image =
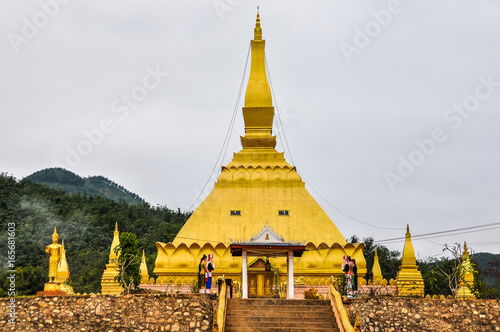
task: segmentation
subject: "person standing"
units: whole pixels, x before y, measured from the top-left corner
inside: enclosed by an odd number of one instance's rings
[[[206,293],[211,293],[212,279],[212,272],[215,268],[215,265],[213,261],[213,254],[209,254],[208,257],[208,259],[206,263],[205,282],[206,282]]]
[[[352,282],[351,275],[352,271],[350,263],[350,258],[348,255],[344,255],[343,258],[342,266],[342,270],[345,274],[346,280],[346,292],[348,297],[352,296],[351,295],[352,289]]]
[[[202,292],[202,290],[205,286],[205,263],[207,258],[208,257],[204,254],[200,260],[199,266],[198,277],[198,289],[201,294]]]
[[[354,296],[357,296],[358,286],[358,277],[356,261],[355,259],[352,259],[352,263],[353,263],[352,267],[353,275],[353,286]]]

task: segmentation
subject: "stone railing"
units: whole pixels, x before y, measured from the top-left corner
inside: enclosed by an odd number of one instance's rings
[[[330,285],[330,299],[332,303],[332,307],[336,308],[338,314],[340,318],[344,332],[355,332],[349,320],[349,318],[345,309],[343,305],[341,294],[337,291],[333,285]]]
[[[227,304],[227,288],[225,280],[223,278],[221,289],[220,289],[217,313],[217,331],[219,332],[223,332],[225,328],[225,323]]]

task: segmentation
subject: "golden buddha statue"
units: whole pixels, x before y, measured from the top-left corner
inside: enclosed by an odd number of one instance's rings
[[[59,237],[55,226],[54,232],[52,236],[52,244],[47,246],[46,247],[46,254],[49,255],[49,282],[44,284],[44,291],[45,295],[49,295],[48,291],[52,295],[63,295],[67,293],[61,291],[61,284],[57,281],[58,273],[58,267],[60,262],[63,255],[63,246],[57,243]]]
[[[55,226],[54,231],[52,238],[52,244],[47,246],[45,252],[50,256],[49,261],[49,282],[55,282],[57,277],[58,269],[58,265],[61,259],[62,255],[62,245],[58,244],[58,240],[59,236],[58,235]]]

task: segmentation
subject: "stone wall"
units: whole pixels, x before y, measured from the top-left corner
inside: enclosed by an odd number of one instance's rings
[[[213,322],[213,309],[216,302],[216,294],[179,294],[174,296],[151,294],[142,294],[140,295],[129,295],[107,296],[98,295],[80,296],[63,296],[16,298],[15,303],[16,325],[8,323],[11,303],[11,298],[0,298],[0,331],[103,331],[107,332],[138,331],[211,331]]]
[[[346,306],[352,325],[356,320],[356,312],[360,312],[361,331],[462,331],[500,331],[500,300],[474,300],[434,299],[378,297],[379,298],[357,299]]]

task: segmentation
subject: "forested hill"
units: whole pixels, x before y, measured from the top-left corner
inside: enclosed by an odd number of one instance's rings
[[[500,254],[495,254],[482,252],[480,253],[475,253],[472,258],[473,263],[475,263],[480,274],[484,282],[486,282],[489,286],[500,290]]]
[[[151,276],[156,256],[155,242],[169,242],[174,238],[189,216],[189,213],[171,210],[165,206],[152,207],[146,203],[132,205],[123,201],[119,202],[106,198],[69,194],[62,190],[54,189],[24,179],[19,181],[1,172],[0,177],[0,228],[0,251],[7,254],[7,224],[14,223],[16,228],[15,247],[15,265],[18,270],[16,282],[19,295],[35,294],[37,290],[42,290],[44,283],[48,281],[48,257],[45,253],[45,246],[51,244],[51,236],[56,225],[60,243],[64,240],[74,290],[81,293],[100,292],[100,281],[107,262],[116,221],[121,232],[131,232],[137,235],[140,248],[145,250],[148,261],[148,267]],[[0,296],[5,296],[3,290],[7,289],[8,282],[5,272],[0,275]],[[0,255],[1,272],[7,270],[7,255]]]
[[[130,204],[141,204],[146,202],[136,194],[129,191],[122,186],[102,176],[92,176],[87,178],[83,178],[69,171],[62,168],[49,168],[34,173],[26,177],[27,179],[51,188],[64,190],[68,194],[81,194],[95,197],[99,196],[117,201],[124,201]]]

